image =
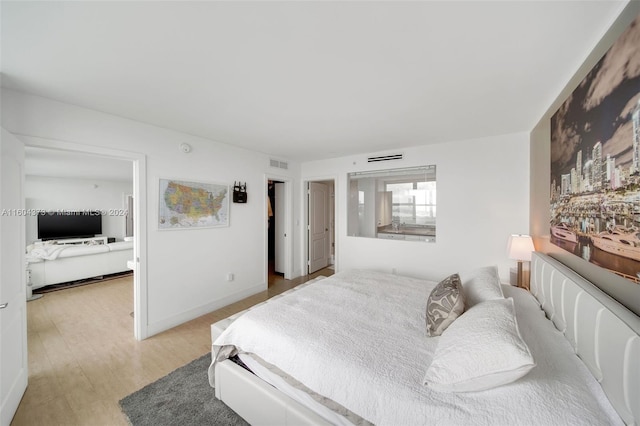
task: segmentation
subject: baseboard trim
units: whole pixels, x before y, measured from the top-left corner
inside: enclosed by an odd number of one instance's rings
[[[266,283],[262,283],[244,290],[195,308],[151,324],[147,324],[147,338],[165,331],[201,316],[224,307],[241,300],[263,291],[268,287]]]

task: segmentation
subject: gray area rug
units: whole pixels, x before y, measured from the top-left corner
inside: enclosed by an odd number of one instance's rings
[[[211,354],[206,354],[151,384],[135,392],[119,401],[121,408],[133,426],[190,425],[249,425],[245,421],[222,402],[215,398],[215,390],[209,385],[207,373],[211,358]]]

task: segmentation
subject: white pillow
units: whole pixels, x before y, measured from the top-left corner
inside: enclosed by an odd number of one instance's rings
[[[504,297],[502,290],[497,266],[489,266],[476,269],[469,273],[461,274],[461,279],[463,288],[465,295],[465,304],[467,309],[478,303],[488,300],[503,299]]]
[[[441,336],[432,361],[424,378],[424,384],[435,390],[443,392],[469,392],[485,390],[512,382],[527,374],[536,365],[526,344],[521,338],[514,313],[513,298],[486,301],[471,308],[450,325]]]

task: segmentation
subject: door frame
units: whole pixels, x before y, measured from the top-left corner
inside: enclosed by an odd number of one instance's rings
[[[109,148],[100,147],[25,135],[15,134],[15,136],[23,142],[26,147],[34,147],[55,150],[96,155],[120,160],[131,161],[133,165],[134,228],[134,274],[134,338],[139,341],[146,339],[149,335],[147,317],[148,319],[148,296],[147,263],[147,188],[146,155],[140,153]]]
[[[13,371],[0,371],[0,379],[5,390],[0,393],[0,425],[10,425],[29,384],[27,305],[27,296],[25,258],[26,236],[25,215],[26,215],[24,190],[25,186],[24,169],[24,143],[18,138],[3,127],[0,127],[0,162],[8,160],[12,163],[8,172],[3,171],[0,177],[0,184],[7,182],[11,186],[18,187],[17,194],[9,192],[10,197],[5,198],[5,192],[0,188],[2,209],[14,210],[5,216],[0,227],[0,231],[5,232],[9,229],[19,240],[15,244],[1,253],[0,270],[8,271],[8,276],[0,276],[0,284],[5,292],[1,292],[0,301],[3,305],[0,314],[0,366],[3,370],[7,367]],[[15,173],[11,168],[13,164],[15,159]],[[18,182],[13,182],[14,177],[18,177]],[[2,200],[10,204],[2,204]],[[14,333],[13,337],[8,333]]]
[[[263,210],[266,220],[263,221],[264,249],[264,259],[263,272],[264,282],[268,287],[268,261],[268,249],[269,233],[267,213],[268,193],[268,188],[269,180],[278,181],[284,184],[285,207],[284,218],[284,229],[286,237],[284,247],[285,252],[284,257],[284,279],[292,279],[293,273],[293,229],[292,224],[293,216],[292,209],[293,203],[292,199],[293,191],[293,183],[290,177],[275,174],[265,173],[262,193],[263,201]]]
[[[302,250],[303,254],[302,259],[302,266],[303,276],[308,274],[310,258],[309,247],[309,184],[312,182],[333,182],[334,205],[333,206],[334,212],[333,230],[334,234],[333,238],[334,244],[334,267],[336,272],[339,271],[339,255],[338,232],[339,226],[338,213],[339,209],[338,184],[338,177],[334,175],[330,175],[303,179],[302,192],[303,208],[304,226],[303,231]]]

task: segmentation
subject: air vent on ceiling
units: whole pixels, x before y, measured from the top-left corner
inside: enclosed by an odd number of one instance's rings
[[[403,158],[403,154],[393,154],[389,155],[379,156],[368,157],[367,160],[368,163],[378,162],[385,161],[402,160]]]
[[[270,166],[272,167],[279,168],[287,170],[288,168],[288,163],[286,162],[273,159],[270,159]]]

